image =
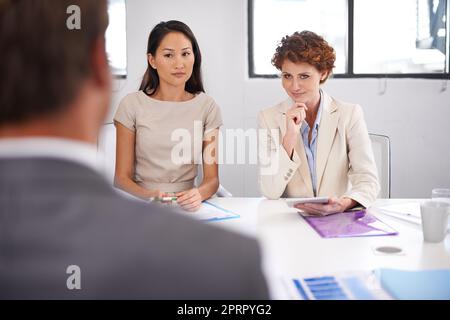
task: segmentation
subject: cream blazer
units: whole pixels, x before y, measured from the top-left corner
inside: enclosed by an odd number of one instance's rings
[[[317,188],[317,196],[337,197],[346,196],[356,201],[365,207],[369,207],[377,197],[380,190],[376,166],[369,137],[361,106],[338,101],[323,92],[324,105],[319,125],[316,160]],[[282,145],[282,139],[286,132],[286,119],[284,113],[293,105],[289,99],[277,105],[261,111],[258,116],[259,136],[258,158],[259,162],[259,183],[261,194],[270,199],[277,199],[281,197],[314,197],[309,167],[306,156],[303,141],[300,135],[291,160]]]

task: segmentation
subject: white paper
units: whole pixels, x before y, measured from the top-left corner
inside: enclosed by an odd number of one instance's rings
[[[416,203],[407,203],[395,204],[383,206],[376,208],[383,213],[396,218],[416,224],[421,224],[420,203]]]
[[[217,207],[207,202],[203,202],[199,210],[194,212],[186,211],[180,208],[177,211],[183,214],[190,216],[190,217],[204,221],[213,220],[219,220],[239,217],[240,216],[223,208]]]

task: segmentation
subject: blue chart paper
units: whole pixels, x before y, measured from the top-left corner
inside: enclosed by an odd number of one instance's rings
[[[332,275],[326,275],[304,278],[295,278],[291,279],[291,284],[294,287],[293,294],[294,299],[311,300],[367,300],[392,299],[383,289],[377,279],[374,272],[355,271],[353,272],[348,272]]]
[[[335,277],[331,276],[325,276],[327,277],[306,278],[301,282],[299,279],[293,279],[295,285],[304,300],[314,299],[319,300],[347,300],[349,299],[347,295],[344,291],[339,283],[337,282]],[[302,282],[304,286],[306,283],[306,288],[303,289]]]
[[[288,281],[294,289],[294,298],[306,300],[345,300],[349,299],[364,300],[394,299],[401,300],[450,300],[450,269],[422,270],[415,271],[381,268],[370,272],[360,271],[348,272],[304,278],[300,277],[292,278]]]
[[[228,210],[221,207],[208,201],[204,201],[201,206],[199,210],[195,212],[184,212],[184,214],[188,215],[196,219],[207,222],[219,221],[223,220],[239,218],[240,215]]]
[[[450,269],[431,270],[409,271],[390,269],[378,269],[378,276],[382,286],[387,291],[396,299],[409,300],[450,300]]]

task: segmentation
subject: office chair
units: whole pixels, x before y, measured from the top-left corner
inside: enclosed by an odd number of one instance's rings
[[[219,183],[219,187],[217,192],[216,193],[217,196],[220,197],[232,197],[233,195],[225,188],[220,184]]]
[[[220,184],[219,183],[219,187],[216,193],[215,192],[215,196],[220,197],[232,197],[233,195],[224,187]],[[198,165],[197,176],[195,180],[195,185],[197,185],[197,186],[201,183],[203,176],[203,174],[202,165]]]
[[[102,126],[99,136],[97,145],[97,149],[103,153],[104,159],[98,159],[102,166],[105,172],[104,172],[108,180],[113,184],[115,172],[116,150],[116,131],[115,127],[113,123],[107,123]],[[221,197],[232,197],[231,193],[220,184],[217,193],[216,191],[216,196]],[[202,167],[200,164],[198,167],[198,174],[195,181],[198,186],[202,179]]]
[[[372,143],[372,147],[373,151],[378,172],[379,180],[381,189],[380,191],[379,198],[390,198],[391,186],[391,162],[390,141],[389,137],[384,135],[374,134],[370,133],[369,136]]]

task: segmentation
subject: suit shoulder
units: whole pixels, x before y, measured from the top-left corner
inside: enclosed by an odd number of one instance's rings
[[[333,102],[338,108],[345,109],[352,109],[359,105],[358,104],[350,102],[348,102],[338,99],[334,97],[331,98]]]
[[[286,111],[289,107],[287,104],[287,101],[283,101],[273,106],[262,109],[258,114],[258,121],[260,124],[264,123],[267,127],[273,128],[278,127],[279,123],[277,122],[279,121],[278,116],[279,115]]]
[[[259,114],[263,114],[265,116],[270,116],[278,113],[283,112],[286,107],[286,101],[283,101],[273,106],[267,107],[262,109],[259,113]]]
[[[336,107],[341,115],[347,116],[351,116],[354,112],[359,112],[361,111],[361,107],[360,105],[355,103],[347,102],[333,98],[332,99],[333,103]]]
[[[147,228],[162,228],[161,232],[166,229],[172,231],[179,239],[192,238],[193,243],[199,240],[198,244],[203,246],[201,239],[209,238],[214,239],[212,243],[208,243],[208,246],[214,247],[216,245],[226,244],[227,247],[234,247],[234,245],[246,243],[248,246],[252,246],[256,241],[243,235],[236,234],[214,226],[196,220],[168,208],[142,201],[129,199],[122,197],[114,197],[109,204],[115,208],[111,210],[119,215],[126,214],[128,219],[132,219],[132,216],[137,219],[135,223],[138,224],[138,220],[149,222]]]
[[[245,297],[242,292],[251,290],[251,284],[263,282],[259,270],[261,262],[260,249],[257,240],[244,235],[232,232],[194,219],[157,205],[136,203],[125,201],[121,205],[127,203],[128,211],[121,214],[126,216],[126,221],[120,226],[122,235],[133,239],[133,247],[139,260],[144,267],[154,265],[154,258],[158,258],[158,263],[166,269],[166,277],[175,276],[183,271],[187,278],[196,279],[196,285],[206,292],[209,281],[222,278],[228,282],[222,284],[223,290],[212,293],[214,297]],[[242,275],[247,275],[246,284],[242,283]],[[182,261],[183,265],[173,265],[173,261]],[[151,243],[152,253],[148,255],[149,249]],[[205,280],[199,283],[199,277]],[[191,285],[191,280],[184,280]],[[257,292],[264,293],[263,289]]]

